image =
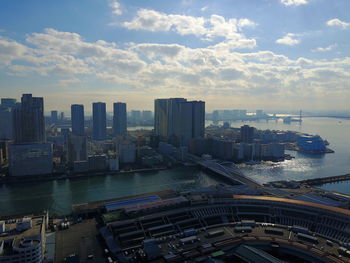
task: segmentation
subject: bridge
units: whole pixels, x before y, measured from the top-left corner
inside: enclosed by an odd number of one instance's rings
[[[319,178],[309,179],[298,181],[299,183],[304,184],[311,186],[320,185],[328,183],[332,183],[337,182],[350,180],[350,174],[344,174],[346,175],[335,176]]]
[[[207,160],[191,154],[188,154],[188,158],[195,162],[202,167],[211,171],[222,178],[236,185],[239,184],[244,185],[248,185],[256,187],[260,187],[262,185],[260,184],[254,180],[246,176],[241,172],[239,168],[234,165],[234,164],[229,162],[225,163],[224,162],[220,163],[214,160]],[[230,164],[230,166],[226,166],[225,164]]]

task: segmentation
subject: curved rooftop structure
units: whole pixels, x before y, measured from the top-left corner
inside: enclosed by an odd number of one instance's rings
[[[345,209],[303,201],[266,196],[229,195],[223,196],[212,196],[208,194],[190,194],[182,197],[182,202],[162,202],[130,208],[126,207],[118,211],[118,217],[101,229],[101,233],[110,251],[115,259],[124,262],[130,262],[136,259],[142,259],[151,262],[181,262],[185,260],[193,260],[197,262],[210,262],[206,260],[219,260],[219,262],[350,262],[349,244],[350,240],[350,211]]]

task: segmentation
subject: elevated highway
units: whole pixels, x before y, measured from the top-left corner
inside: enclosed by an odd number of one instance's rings
[[[228,163],[231,165],[229,166],[223,164],[225,163],[220,163],[214,160],[207,160],[191,154],[190,155],[189,153],[188,158],[189,159],[196,163],[203,168],[207,169],[212,172],[224,179],[232,183],[233,184],[250,185],[251,186],[258,187],[263,186],[254,180],[246,176],[242,173],[238,167],[237,167],[232,163]]]

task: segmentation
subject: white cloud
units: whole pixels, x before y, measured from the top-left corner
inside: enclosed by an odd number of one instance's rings
[[[245,19],[239,19],[238,22],[238,26],[239,28],[248,27],[255,27],[257,24],[254,22],[248,19],[244,18]]]
[[[208,6],[205,6],[201,8],[200,7],[200,11],[204,12],[205,11],[208,9]]]
[[[276,43],[286,45],[292,46],[296,45],[300,43],[300,39],[297,39],[296,37],[297,35],[292,33],[288,33],[288,34],[281,38],[276,40]]]
[[[308,0],[280,0],[280,2],[286,6],[295,6],[304,5],[308,4]]]
[[[333,19],[332,19],[326,22],[327,25],[333,27],[339,27],[343,29],[346,29],[350,27],[350,23],[348,22],[342,21],[337,18]]]
[[[176,32],[181,35],[189,35],[187,34],[201,35],[205,32],[204,23],[205,23],[205,19],[201,17],[196,17],[181,15],[176,15],[170,14],[170,15],[153,10],[146,9],[142,9],[137,11],[136,17],[132,21],[122,23],[126,28],[136,30],[161,31],[168,31],[172,30]]]
[[[337,44],[333,44],[331,45],[330,45],[326,47],[318,47],[314,49],[311,49],[312,52],[325,52],[333,50],[337,47]]]
[[[119,2],[115,0],[112,1],[111,2],[110,0],[109,5],[112,10],[112,13],[117,16],[121,15],[122,13],[122,11],[121,6]]]
[[[30,74],[37,74],[41,77],[55,76],[60,87],[74,86],[74,90],[79,89],[80,93],[85,95],[84,85],[79,85],[80,80],[85,83],[87,78],[99,81],[98,92],[105,93],[123,90],[135,95],[137,90],[143,99],[149,99],[153,96],[175,96],[179,94],[185,97],[206,97],[211,104],[216,102],[225,103],[240,103],[242,97],[249,99],[244,103],[260,103],[269,99],[280,106],[291,101],[300,101],[300,97],[307,99],[313,98],[335,101],[340,96],[345,99],[350,99],[350,74],[348,70],[350,58],[327,60],[314,60],[305,58],[291,59],[285,56],[268,51],[248,52],[241,53],[233,50],[238,46],[256,44],[247,39],[231,40],[226,39],[220,43],[203,48],[192,48],[176,44],[140,43],[131,43],[124,48],[118,47],[115,43],[103,41],[90,42],[86,41],[78,34],[70,32],[62,32],[52,29],[47,29],[40,33],[34,33],[28,36],[26,42],[22,44],[10,39],[0,39],[0,56],[7,55],[7,63],[2,65],[4,72],[10,76],[23,77]],[[217,16],[217,21],[223,21]]]
[[[15,59],[22,58],[28,53],[30,49],[23,45],[13,40],[0,37],[0,64],[8,65],[12,62],[11,61]]]
[[[140,44],[136,44],[131,47],[131,50],[134,50],[141,53],[141,54],[146,56],[149,58],[156,58],[154,57],[162,58],[166,57],[167,58],[172,58],[178,55],[185,47],[177,44],[161,44],[147,43],[144,43]]]
[[[198,17],[174,14],[166,14],[154,10],[142,9],[137,12],[135,17],[130,21],[123,23],[123,26],[131,30],[144,30],[156,32],[163,31],[172,31],[180,35],[194,35],[199,37],[203,40],[212,41],[217,38],[223,38],[229,40],[236,40],[238,43],[241,40],[248,40],[241,32],[242,28],[247,27],[253,27],[257,25],[254,22],[248,19],[238,19],[232,18],[227,20],[222,16],[213,14],[210,18]],[[253,42],[250,38],[249,41]]]

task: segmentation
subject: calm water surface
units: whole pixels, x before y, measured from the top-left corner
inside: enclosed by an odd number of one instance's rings
[[[0,185],[0,215],[8,215],[49,209],[51,213],[60,215],[70,213],[71,204],[87,202],[168,189],[181,190],[188,190],[196,187],[207,186],[223,182],[195,168],[182,167],[170,170],[165,170],[157,172],[138,173],[97,177],[81,178],[69,180],[61,180],[38,183],[31,183],[19,185]],[[330,142],[329,147],[336,152],[332,154],[316,155],[309,155],[293,152],[287,152],[293,155],[295,159],[279,163],[269,163],[253,166],[243,166],[242,169],[244,173],[262,183],[277,180],[299,180],[308,178],[332,176],[350,173],[350,120],[344,120],[329,118],[305,118],[302,124],[297,123],[285,124],[281,121],[277,122],[273,121],[247,122],[233,122],[231,126],[237,128],[244,124],[250,125],[260,129],[283,130],[293,130],[319,135]],[[350,182],[323,185],[322,188],[350,194]]]
[[[218,180],[212,176],[204,173],[198,169],[193,167],[181,167],[170,170],[164,170],[155,172],[122,174],[116,175],[100,176],[72,179],[49,181],[38,183],[29,183],[18,185],[4,185],[0,186],[0,215],[7,215],[23,213],[29,213],[33,211],[42,211],[49,208],[50,213],[60,215],[70,213],[72,204],[88,202],[144,193],[169,189],[180,190],[187,190],[196,187],[207,186],[223,182]]]

